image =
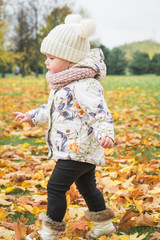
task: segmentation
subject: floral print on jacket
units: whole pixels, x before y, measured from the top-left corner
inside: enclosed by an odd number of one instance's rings
[[[80,80],[71,83],[66,86],[56,90],[51,90],[49,95],[48,104],[43,104],[40,108],[32,110],[29,113],[34,124],[37,125],[43,124],[48,122],[49,126],[46,135],[47,144],[49,148],[49,158],[58,159],[66,159],[90,163],[97,165],[104,165],[104,150],[100,145],[98,141],[102,136],[108,136],[114,140],[114,133],[112,117],[105,101],[103,88],[99,82],[94,78],[88,78]],[[97,79],[100,80],[105,73],[106,69],[103,60],[103,52],[99,49],[94,49],[87,58],[75,65],[76,66],[90,67],[97,71]]]

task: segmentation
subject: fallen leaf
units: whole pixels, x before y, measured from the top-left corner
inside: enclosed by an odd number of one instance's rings
[[[126,213],[124,215],[120,221],[119,226],[119,228],[123,231],[127,231],[133,226],[134,222],[132,219],[134,217],[138,215],[138,214],[132,211],[130,210],[132,209],[128,209]]]
[[[143,234],[142,235],[138,237],[139,234],[137,233],[134,234],[129,236],[131,240],[140,240],[145,239],[145,238],[148,234],[149,233]]]
[[[109,239],[114,240],[130,240],[129,236],[127,235],[117,236],[119,235],[114,234],[113,233],[111,238],[109,238]],[[108,239],[107,239],[107,240],[108,240]]]
[[[136,224],[140,226],[154,226],[154,221],[152,216],[147,213],[143,214],[139,214],[141,215],[139,216],[135,219]]]
[[[72,230],[77,229],[81,230],[85,230],[86,226],[88,226],[89,222],[90,221],[84,220],[80,220],[82,221],[76,221],[69,223],[69,228]]]
[[[19,223],[14,223],[14,227],[15,233],[14,238],[15,236],[15,240],[23,240],[26,234],[26,230],[27,230],[26,226],[21,222],[17,222]]]
[[[0,237],[5,239],[6,240],[11,240],[14,234],[14,231],[6,229],[7,228],[1,227],[0,228]]]
[[[150,240],[160,239],[160,232],[154,232],[156,233],[152,234],[152,238]]]

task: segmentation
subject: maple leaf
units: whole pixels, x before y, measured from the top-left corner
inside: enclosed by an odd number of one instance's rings
[[[148,233],[140,235],[142,236],[137,237],[138,235],[138,233],[136,233],[134,234],[129,236],[131,240],[141,240],[145,239],[145,238],[148,234]]]
[[[130,210],[132,209],[128,209],[120,221],[119,226],[119,228],[123,231],[128,231],[133,225],[134,224],[133,220],[131,220],[132,218],[138,215],[138,214],[132,211]]]
[[[140,214],[140,216],[136,218],[135,222],[136,222],[137,225],[142,226],[154,226],[154,221],[152,216],[147,213],[143,214]]]
[[[0,221],[5,222],[6,222],[6,218],[8,215],[8,211],[1,207],[0,210]]]
[[[72,230],[77,229],[81,230],[85,230],[86,226],[88,226],[89,222],[90,221],[84,220],[79,220],[81,221],[76,221],[69,223],[69,228]]]
[[[7,228],[1,227],[0,228],[0,238],[7,240],[10,240],[14,238],[12,238],[14,234],[14,231],[6,229]]]
[[[70,188],[69,192],[68,190],[66,194],[70,196],[70,200],[72,204],[74,204],[78,197],[79,193],[75,185],[76,184],[72,184],[70,187]]]
[[[0,204],[3,205],[7,206],[11,205],[11,202],[10,202],[6,200],[7,198],[7,196],[3,194],[1,194],[0,197]]]
[[[14,223],[14,228],[15,232],[14,239],[17,240],[23,240],[26,234],[27,229],[25,225],[21,222],[17,222],[19,223]]]
[[[152,238],[150,240],[160,239],[160,232],[155,232],[152,236]]]
[[[115,234],[112,234],[112,237],[106,240],[112,239],[110,240],[130,240],[129,236],[127,235],[125,235],[119,236]]]
[[[111,239],[105,236],[101,236],[101,237],[97,239],[102,240],[108,240]]]
[[[5,228],[10,230],[14,230],[15,228],[14,223],[6,222],[4,222],[0,221],[0,226],[4,227]]]

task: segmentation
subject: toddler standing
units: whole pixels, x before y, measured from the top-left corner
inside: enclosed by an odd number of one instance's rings
[[[106,205],[103,196],[96,185],[95,174],[95,166],[105,164],[104,157],[104,148],[113,148],[114,134],[112,118],[105,101],[103,89],[99,81],[104,78],[106,74],[106,70],[102,51],[99,49],[90,50],[90,46],[88,37],[92,35],[95,30],[95,23],[89,19],[83,20],[80,15],[72,14],[66,17],[65,24],[59,25],[49,32],[42,42],[41,47],[41,51],[47,58],[45,62],[47,70],[46,79],[50,83],[49,87],[51,88],[48,103],[37,109],[32,110],[25,114],[18,112],[13,113],[20,122],[29,122],[31,126],[43,124],[48,122],[49,126],[46,135],[46,139],[49,150],[49,157],[57,160],[56,164],[47,186],[48,201],[47,208],[47,213],[40,213],[39,218],[42,222],[42,228],[35,233],[28,235],[25,239],[31,240],[40,238],[44,240],[55,240],[58,233],[66,230],[66,224],[63,220],[66,210],[67,205],[66,200],[66,193],[75,181],[77,188],[84,198],[89,210],[84,214],[89,221],[93,221],[94,225],[92,229],[88,232],[86,237],[92,237],[96,238],[105,234],[109,234],[115,230],[112,220],[114,216],[112,208]]]

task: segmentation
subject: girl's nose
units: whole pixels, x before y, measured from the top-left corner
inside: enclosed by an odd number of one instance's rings
[[[47,66],[48,62],[48,59],[46,59],[45,63]]]

